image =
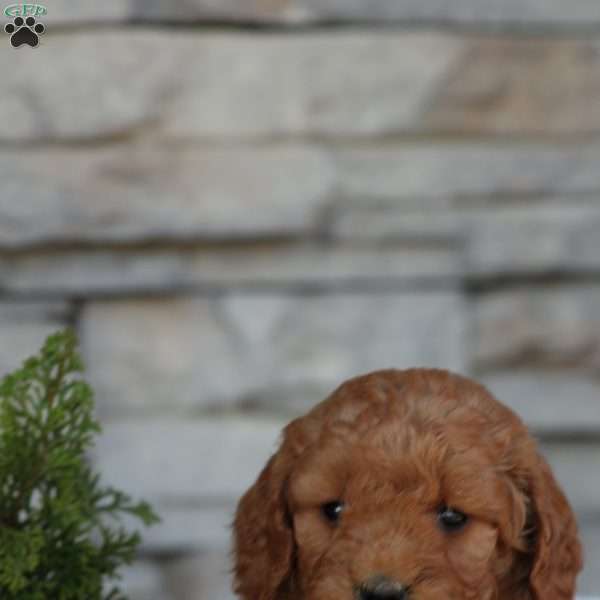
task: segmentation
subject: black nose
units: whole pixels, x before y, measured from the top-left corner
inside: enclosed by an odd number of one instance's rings
[[[358,600],[407,600],[408,596],[407,587],[400,583],[383,576],[374,576],[360,586],[358,596]]]

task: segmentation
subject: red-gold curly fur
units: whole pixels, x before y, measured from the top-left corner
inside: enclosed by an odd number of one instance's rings
[[[380,371],[348,381],[306,415],[291,422],[285,429],[280,447],[239,503],[234,523],[235,592],[244,600],[352,600],[360,597],[359,587],[376,576],[402,585],[409,600],[572,600],[582,560],[576,523],[569,504],[520,419],[481,386],[471,380],[440,370],[415,369],[403,371]],[[469,516],[466,525],[458,531],[445,531],[437,518],[441,506],[449,506]],[[345,503],[338,522],[326,520],[321,507],[332,500]]]

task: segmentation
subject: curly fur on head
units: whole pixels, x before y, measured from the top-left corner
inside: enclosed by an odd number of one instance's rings
[[[468,379],[440,370],[379,371],[348,381],[306,415],[293,421],[284,430],[281,445],[239,504],[234,521],[235,591],[245,600],[572,600],[582,559],[575,518],[546,461],[538,454],[535,443],[518,417],[480,385]]]

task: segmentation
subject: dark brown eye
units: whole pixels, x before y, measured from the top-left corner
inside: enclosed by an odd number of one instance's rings
[[[337,523],[340,517],[344,507],[344,504],[340,501],[334,501],[321,505],[321,511],[325,518],[332,523]]]
[[[459,511],[444,505],[438,512],[438,520],[443,530],[447,532],[453,532],[459,530],[465,526],[468,521],[468,516]]]

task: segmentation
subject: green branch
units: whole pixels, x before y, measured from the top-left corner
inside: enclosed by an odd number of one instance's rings
[[[106,582],[117,578],[120,567],[132,561],[140,541],[139,532],[127,532],[119,523],[123,515],[132,515],[146,526],[159,521],[151,507],[145,502],[135,502],[125,493],[102,485],[85,458],[101,428],[93,415],[93,395],[90,387],[79,376],[83,368],[77,349],[77,339],[70,330],[49,337],[38,355],[27,360],[20,369],[6,376],[0,384],[0,597],[4,600],[124,600],[117,585],[108,586]]]

